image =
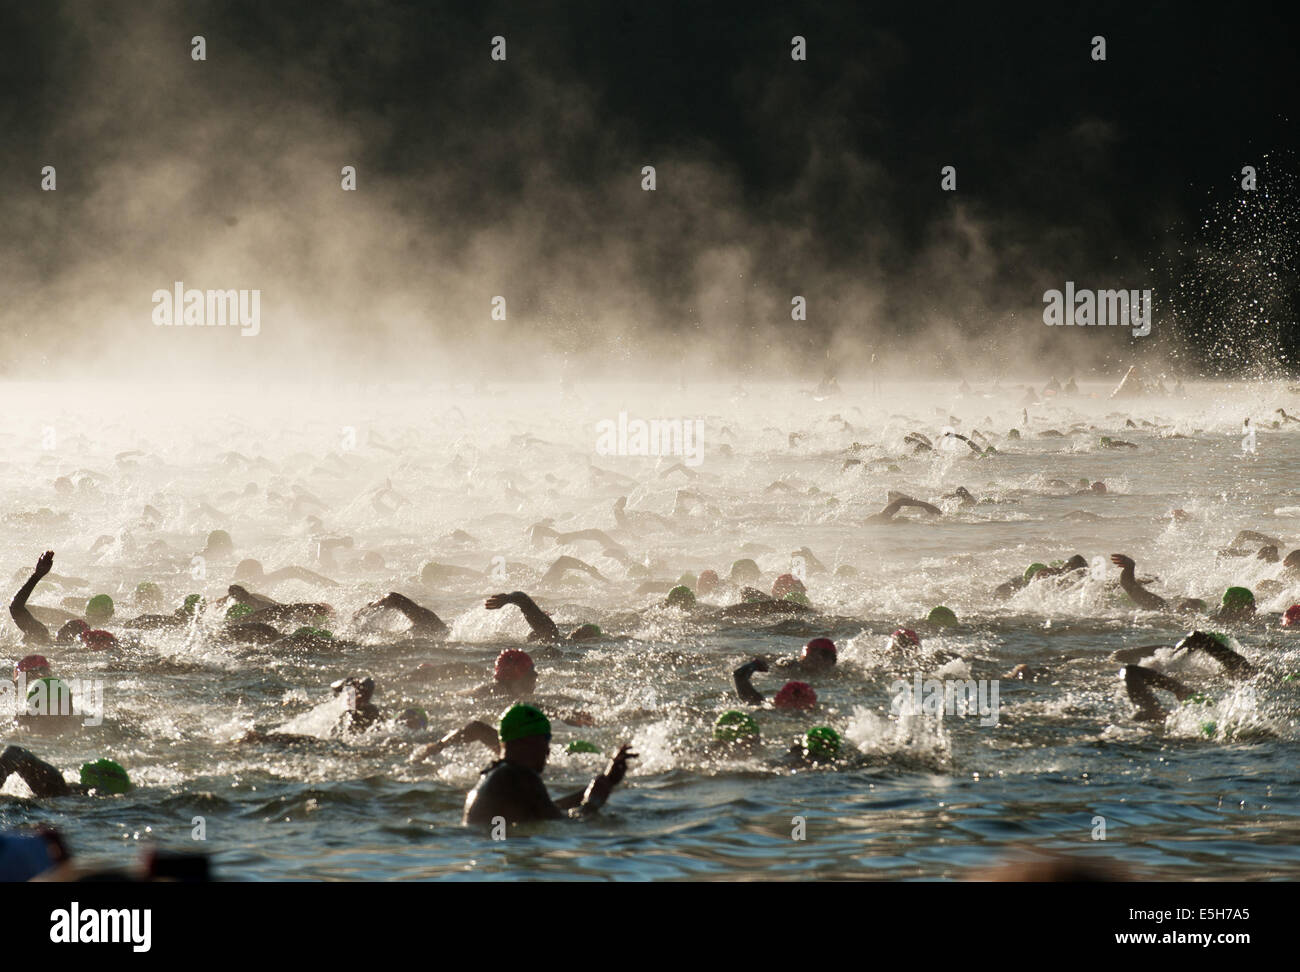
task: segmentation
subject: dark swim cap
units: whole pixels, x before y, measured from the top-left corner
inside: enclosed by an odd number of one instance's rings
[[[684,585],[679,585],[672,588],[669,592],[665,603],[668,607],[681,608],[689,608],[694,606],[696,602],[695,595],[690,588]]]
[[[551,725],[546,716],[535,706],[524,704],[516,704],[506,711],[500,719],[499,738],[502,743],[544,735],[549,741],[551,734]]]
[[[112,598],[106,594],[99,594],[89,599],[84,613],[87,620],[103,621],[112,617],[114,613],[114,606]]]
[[[56,644],[70,644],[76,641],[83,632],[90,630],[89,625],[83,620],[78,618],[67,621],[60,628],[56,635]]]
[[[827,638],[816,638],[808,642],[801,651],[800,659],[804,661],[818,661],[834,665],[837,659],[837,651],[833,641]]]
[[[126,771],[120,764],[108,759],[101,759],[94,762],[87,762],[80,768],[80,779],[82,784],[103,793],[114,794],[125,793],[133,788]]]
[[[760,734],[758,723],[750,714],[736,710],[730,710],[720,715],[714,724],[714,738],[719,741],[729,743],[753,739],[757,739]]]

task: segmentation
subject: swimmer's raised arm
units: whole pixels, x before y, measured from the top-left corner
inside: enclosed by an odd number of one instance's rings
[[[64,796],[75,792],[56,768],[38,758],[28,751],[17,746],[9,746],[0,755],[0,786],[2,786],[9,775],[14,772],[24,781],[37,798]]]
[[[26,582],[15,595],[10,605],[10,614],[16,624],[24,633],[24,643],[45,645],[50,643],[48,628],[33,616],[27,607],[27,601],[38,582],[52,570],[54,555],[53,551],[46,551],[39,557],[33,572]]]
[[[362,609],[388,608],[398,611],[412,623],[411,633],[426,637],[445,637],[449,629],[447,625],[431,610],[419,605],[406,596],[396,592],[391,593]]]
[[[753,688],[751,681],[752,675],[756,672],[769,672],[768,664],[760,658],[756,658],[733,671],[733,681],[738,695],[742,701],[752,705],[762,705],[764,701],[763,695]]]
[[[1153,689],[1160,689],[1171,692],[1180,702],[1192,695],[1192,690],[1177,680],[1152,669],[1136,665],[1127,665],[1122,671],[1128,696],[1137,709],[1135,718],[1146,721],[1155,721],[1165,718],[1166,711],[1155,696]]]
[[[485,600],[485,609],[496,610],[508,604],[518,606],[532,629],[532,637],[537,639],[557,641],[562,639],[559,631],[553,620],[525,593],[520,590],[507,594],[495,594]]]
[[[550,567],[539,583],[547,585],[556,583],[563,579],[568,571],[575,570],[583,572],[603,582],[607,582],[597,568],[577,558],[565,555],[561,555]]]
[[[1110,557],[1112,563],[1122,568],[1120,580],[1121,586],[1132,601],[1145,610],[1163,610],[1166,606],[1165,600],[1159,596],[1145,590],[1137,580],[1135,576],[1135,561],[1131,558],[1124,554],[1114,554]]]
[[[1242,656],[1215,638],[1201,631],[1194,631],[1176,645],[1175,649],[1185,649],[1189,651],[1202,651],[1221,664],[1226,674],[1232,677],[1248,677],[1256,673],[1256,668]]]
[[[499,736],[495,728],[479,720],[473,720],[462,727],[446,734],[437,741],[418,748],[411,756],[410,761],[414,763],[423,761],[452,745],[479,742],[496,752],[499,746]]]

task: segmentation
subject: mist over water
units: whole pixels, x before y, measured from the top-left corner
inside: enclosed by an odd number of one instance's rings
[[[190,629],[146,632],[114,655],[51,646],[56,674],[104,679],[105,724],[23,742],[61,769],[107,754],[129,768],[138,790],[115,800],[26,802],[13,778],[0,807],[6,825],[52,817],[84,855],[125,863],[144,839],[186,849],[194,815],[207,818],[209,850],[221,877],[409,877],[542,874],[629,877],[818,876],[959,877],[1024,845],[1118,858],[1146,875],[1256,877],[1295,874],[1294,718],[1300,646],[1275,620],[1300,590],[1279,564],[1222,553],[1245,528],[1300,546],[1300,434],[1268,423],[1300,396],[1284,382],[1186,383],[1185,395],[1110,401],[1108,382],[1026,406],[1023,384],[898,383],[885,376],[879,387],[846,382],[838,395],[800,383],[553,384],[214,385],[8,384],[0,395],[3,414],[40,416],[4,427],[0,484],[8,541],[0,571],[17,589],[40,550],[55,549],[58,581],[43,581],[32,603],[80,613],[91,593],[110,593],[119,609],[108,627],[124,638],[138,582],[158,583],[168,609],[201,592],[210,608]],[[643,756],[597,822],[525,829],[524,853],[458,827],[460,806],[488,751],[452,748],[424,765],[407,761],[415,746],[473,718],[493,720],[505,703],[454,694],[488,680],[494,655],[528,635],[518,612],[483,610],[487,593],[528,590],[564,630],[593,621],[606,632],[600,641],[537,650],[538,701],[556,721],[549,785],[558,793],[582,786],[603,758],[562,752],[571,739],[588,739],[605,751],[629,739]],[[1264,673],[1247,694],[1192,662],[1164,657],[1166,670],[1213,696],[1203,711],[1176,710],[1162,727],[1133,722],[1112,650],[1174,642],[1196,622],[1137,611],[1117,588],[1110,553],[1127,552],[1161,596],[1217,598],[1231,584],[1256,590],[1261,621],[1223,628]],[[712,720],[735,704],[729,672],[755,654],[790,655],[816,635],[835,638],[841,665],[814,684],[821,703],[815,713],[758,712],[765,743],[748,757],[710,749]],[[215,640],[235,566],[243,559],[314,569],[340,586],[246,581],[248,588],[281,600],[329,601],[333,635],[359,644],[330,650],[222,646]],[[804,546],[828,569],[805,581],[817,615],[753,623],[692,616],[637,588],[753,557],[767,589]],[[912,676],[997,679],[1019,662],[1048,668],[1051,677],[1032,684],[1003,679],[999,724],[982,727],[974,716],[893,713],[890,684]],[[600,454],[597,428],[620,417],[701,422],[699,458]],[[398,617],[357,625],[352,612],[392,589],[436,610],[452,629],[446,644],[410,642]],[[373,675],[385,724],[350,740],[331,735],[341,708],[328,683],[351,674]],[[857,751],[853,768],[790,772],[777,759],[812,724],[833,725]],[[1092,564],[1086,579],[1069,589],[1038,582],[1001,601],[991,591],[1035,561],[1062,560],[1078,552]],[[533,544],[528,527],[547,519],[560,531],[601,528],[628,552],[621,562],[590,542]],[[979,459],[966,447],[913,453],[909,432],[937,441],[944,427],[987,434],[998,452]],[[943,516],[868,525],[892,489],[941,505]],[[313,749],[233,741],[253,726],[321,737]],[[560,553],[581,557],[602,573],[541,586],[540,577]],[[230,532],[234,555],[198,561],[212,529]],[[390,721],[408,705],[426,709],[431,727],[418,733]],[[410,678],[421,661],[464,666],[432,684]],[[942,602],[962,619],[955,629],[928,628],[924,615]],[[889,632],[902,625],[922,633],[921,650],[890,648]],[[1242,419],[1258,425],[1256,454],[1242,454]],[[472,576],[421,574],[429,562],[481,572]],[[1106,843],[1088,838],[1095,814],[1110,821]],[[353,538],[322,563],[320,539]],[[14,627],[4,626],[8,656],[25,654]],[[1107,483],[1107,494],[1075,495],[1083,479]],[[591,729],[556,720],[574,710],[591,714]],[[790,840],[795,815],[807,817],[810,839]],[[944,497],[960,485],[980,501],[971,507]],[[1137,450],[1102,448],[1102,435],[1135,442]],[[623,495],[632,520],[618,527],[612,507]],[[739,592],[726,586],[706,602],[733,603]]]

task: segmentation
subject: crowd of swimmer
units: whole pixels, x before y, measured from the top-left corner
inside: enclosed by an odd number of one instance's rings
[[[532,653],[511,647],[498,655],[489,680],[466,695],[510,704],[494,725],[477,719],[414,751],[412,761],[421,762],[451,746],[481,744],[497,755],[467,797],[462,821],[467,824],[518,823],[592,814],[604,804],[637,754],[622,744],[586,789],[552,800],[542,780],[550,751],[551,721],[541,709],[529,703],[540,677]],[[145,582],[135,592],[139,615],[114,623],[116,606],[106,593],[89,597],[80,613],[28,604],[34,589],[54,568],[54,552],[45,551],[9,606],[27,647],[108,653],[123,645],[108,623],[127,632],[188,627],[209,610],[224,611],[216,636],[225,643],[314,648],[348,647],[325,627],[337,612],[324,602],[279,602],[234,582],[213,609],[199,594],[188,595],[174,611],[164,613],[158,586]],[[725,751],[754,751],[762,736],[752,711],[764,707],[812,714],[819,704],[813,682],[837,665],[837,646],[827,637],[812,638],[795,658],[753,658],[730,673],[737,699],[744,706],[721,713],[714,724],[714,745]],[[762,575],[753,559],[736,560],[726,578],[711,570],[645,589],[668,587],[663,605],[689,614],[744,619],[818,616],[803,582],[792,574],[778,575],[767,593],[755,587]],[[1198,653],[1217,664],[1226,680],[1251,679],[1261,671],[1232,647],[1225,634],[1194,629],[1174,646],[1154,645],[1123,649],[1112,655],[1139,720],[1163,720],[1169,712],[1155,693],[1166,692],[1179,704],[1209,701],[1202,692],[1152,667],[1160,649],[1172,650],[1170,657]],[[128,792],[133,787],[126,769],[107,757],[84,764],[78,784],[25,748],[12,745],[0,752],[0,784],[16,773],[38,798],[76,794],[109,795]],[[1172,603],[1150,591],[1131,557],[1114,553],[1110,561],[1120,569],[1118,586],[1139,609],[1205,617],[1217,626],[1272,624],[1256,615],[1255,594],[1244,586],[1226,589],[1213,613],[1202,599],[1184,598]],[[15,685],[26,688],[28,705],[18,724],[35,733],[71,731],[78,725],[68,690],[46,654],[27,654],[13,666]],[[518,608],[529,627],[533,652],[545,660],[549,644],[597,641],[605,636],[599,626],[585,622],[565,634],[530,595],[519,591],[489,595],[486,609]],[[437,643],[448,637],[449,627],[434,611],[394,591],[358,610],[351,621],[362,625],[389,611],[408,620],[410,639]],[[337,734],[364,733],[382,722],[372,678],[352,676],[330,686],[344,704]],[[852,759],[835,728],[821,724],[808,729],[780,762],[789,768],[841,765]],[[993,591],[1003,599],[1032,584],[1066,587],[1082,582],[1089,569],[1084,557],[1077,555],[1054,564],[1035,563]],[[1278,560],[1279,539],[1244,530],[1227,552],[1243,556],[1255,544],[1259,558]],[[320,738],[253,729],[241,741],[310,745]],[[572,569],[599,576],[597,569],[572,556],[560,556],[545,574],[553,581]],[[952,609],[937,605],[919,627],[937,632],[960,623]],[[905,652],[920,649],[921,635],[901,627],[891,635],[891,648]],[[938,515],[938,508],[907,497],[893,497],[880,516],[886,521],[907,504]],[[407,708],[393,720],[412,729],[426,729],[429,719],[423,709]],[[233,549],[228,533],[219,530],[209,535],[206,553],[219,557]],[[413,676],[435,682],[458,665],[422,663]],[[255,561],[244,561],[235,571],[236,580],[273,579]],[[782,683],[769,701],[752,681],[757,674],[776,673]],[[1033,682],[1046,672],[1021,664],[1002,677]],[[1300,603],[1284,611],[1279,626],[1300,632]],[[285,569],[293,578],[332,585],[329,579],[299,566]],[[552,713],[573,727],[595,724],[585,712]],[[795,551],[810,572],[828,572],[810,549]],[[1300,549],[1283,558],[1283,571],[1300,579]],[[573,539],[539,523],[533,534],[565,543]],[[716,608],[697,598],[733,594],[735,602]],[[598,752],[593,744],[574,739],[568,752]]]

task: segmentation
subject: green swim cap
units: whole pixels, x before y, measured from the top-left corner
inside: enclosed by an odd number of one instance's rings
[[[841,739],[838,733],[830,727],[821,726],[810,729],[806,734],[804,747],[807,754],[814,759],[827,760],[833,760],[838,755],[841,745]]]
[[[589,640],[602,637],[603,633],[601,628],[597,625],[593,623],[584,623],[574,630],[570,636],[570,640]]]
[[[506,711],[501,717],[499,729],[499,738],[502,743],[538,736],[545,736],[549,739],[551,735],[551,726],[549,721],[539,708],[526,704],[516,704]]]
[[[1206,722],[1201,725],[1201,731],[1208,737],[1212,737],[1216,734],[1217,728],[1217,724],[1214,722]]]
[[[137,599],[148,599],[153,600],[160,599],[162,595],[162,591],[156,583],[146,581],[138,584],[135,591]]]
[[[950,609],[944,606],[936,606],[929,614],[927,619],[930,623],[935,624],[941,627],[952,626],[958,624],[958,620],[954,612]]]
[[[85,611],[86,619],[101,621],[111,618],[114,612],[114,606],[111,596],[104,594],[98,594],[89,599]]]
[[[246,616],[253,614],[254,610],[250,605],[244,604],[235,604],[228,609],[225,615],[226,621],[233,621]]]
[[[333,635],[330,631],[315,627],[309,626],[303,626],[293,632],[291,637],[303,637],[307,636],[325,639],[332,639]]]
[[[1101,436],[1100,441],[1101,445],[1106,446],[1112,442],[1112,438],[1108,436]]]
[[[126,771],[120,764],[108,759],[101,759],[83,764],[80,770],[80,780],[82,784],[104,793],[121,794],[130,790],[132,786]]]
[[[697,585],[698,581],[696,575],[690,572],[685,572],[678,580],[677,584],[679,585],[686,586],[693,589]]]
[[[202,595],[198,594],[190,594],[185,597],[182,612],[188,615],[192,615],[203,606],[204,602]]]
[[[1242,587],[1230,587],[1225,592],[1222,598],[1222,607],[1229,610],[1239,610],[1255,607],[1255,600],[1253,594],[1249,589]]]
[[[1214,705],[1213,700],[1207,695],[1203,693],[1195,693],[1182,701],[1182,705],[1198,704],[1205,705]]]
[[[667,606],[672,607],[688,608],[694,606],[696,602],[696,597],[692,590],[687,586],[679,584],[671,589],[668,594],[666,602]]]
[[[811,606],[811,602],[805,593],[800,591],[789,591],[782,599],[786,601],[790,601],[807,606]]]
[[[715,722],[714,731],[715,740],[728,743],[757,739],[760,734],[758,723],[750,714],[736,710],[730,710],[720,715]]]
[[[599,753],[600,749],[591,742],[584,740],[572,740],[566,748],[566,752],[571,754],[584,753]]]
[[[71,713],[72,697],[71,689],[61,678],[48,676],[37,679],[30,684],[27,695],[27,701],[30,706],[34,698],[42,699],[45,715],[57,715],[64,714],[65,707],[63,703],[66,698],[68,712]]]
[[[1040,562],[1034,562],[1026,568],[1022,579],[1027,582],[1036,574],[1041,570],[1046,569],[1046,565]]]

